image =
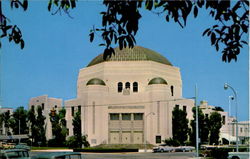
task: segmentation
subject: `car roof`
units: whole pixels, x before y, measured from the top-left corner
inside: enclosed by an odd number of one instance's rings
[[[23,151],[28,151],[25,149],[3,149],[1,150],[0,151],[1,152],[10,152]]]
[[[59,157],[67,155],[81,155],[81,153],[77,152],[49,152],[51,153],[42,154],[35,157],[38,158],[48,158]]]

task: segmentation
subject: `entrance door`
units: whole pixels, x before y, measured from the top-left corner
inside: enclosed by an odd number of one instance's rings
[[[119,144],[119,131],[111,131],[110,134],[110,143],[113,144]]]
[[[129,131],[123,131],[122,134],[122,144],[130,144],[131,142],[131,132]]]
[[[134,144],[142,144],[143,142],[143,132],[141,131],[135,131],[134,134],[133,138],[134,140]]]

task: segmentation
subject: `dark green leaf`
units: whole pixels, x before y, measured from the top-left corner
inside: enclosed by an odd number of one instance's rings
[[[48,6],[48,11],[52,10],[51,9],[52,4],[52,0],[50,0]]]
[[[194,17],[196,18],[198,14],[198,9],[196,5],[194,8]]]
[[[202,35],[203,36],[211,29],[209,28],[205,30]]]
[[[101,43],[103,44],[99,44],[99,46],[105,46],[105,44]]]
[[[247,45],[249,44],[245,41],[243,40],[242,40],[241,42]]]
[[[22,50],[23,49],[25,44],[24,45],[24,40],[20,40],[20,45]]]
[[[212,32],[211,37],[211,43],[212,45],[215,44],[216,36],[214,32]]]
[[[169,22],[169,15],[166,15],[166,21]]]
[[[19,6],[17,2],[14,3],[16,8],[20,7]]]
[[[28,0],[24,0],[23,3],[23,7],[24,11],[26,11],[28,7]]]
[[[90,42],[92,42],[94,38],[94,32],[93,32],[89,34],[90,38]]]
[[[151,10],[153,6],[153,1],[151,0],[146,0],[146,4],[144,5],[146,5],[146,9]]]

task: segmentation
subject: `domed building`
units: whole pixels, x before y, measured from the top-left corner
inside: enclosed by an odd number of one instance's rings
[[[91,146],[102,144],[141,144],[145,142],[153,144],[161,143],[166,138],[172,137],[172,109],[176,106],[186,111],[189,119],[193,117],[191,110],[195,102],[191,99],[186,99],[182,97],[182,82],[180,69],[172,65],[170,61],[158,53],[149,49],[138,46],[131,48],[124,48],[123,50],[115,49],[115,54],[106,60],[103,60],[103,53],[95,58],[84,68],[80,69],[77,84],[77,98],[65,101],[67,125],[69,132],[69,136],[73,135],[73,131],[72,120],[74,115],[78,110],[81,114],[82,128],[82,134],[87,135]]]

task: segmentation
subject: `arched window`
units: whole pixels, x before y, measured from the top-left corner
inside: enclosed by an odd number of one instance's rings
[[[139,83],[135,82],[133,84],[133,92],[138,92],[138,84]]]
[[[128,89],[130,89],[130,83],[128,82],[125,83],[125,88]]]
[[[123,86],[122,82],[119,82],[118,85],[118,91],[119,93],[122,92],[123,88]]]
[[[174,86],[171,86],[171,96],[174,96]]]
[[[174,86],[171,86],[171,96],[174,96]]]

